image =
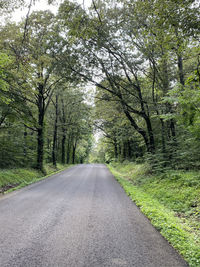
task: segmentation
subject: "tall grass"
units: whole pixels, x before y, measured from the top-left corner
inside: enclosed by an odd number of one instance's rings
[[[14,168],[12,169],[1,169],[0,172],[0,193],[4,193],[8,191],[12,191],[13,189],[22,187],[31,183],[35,182],[44,177],[43,173],[35,169],[27,168]],[[66,165],[58,164],[56,168],[53,165],[49,164],[45,166],[45,171],[47,175],[48,176],[44,176],[47,177],[52,174],[66,168],[70,167],[70,165]]]

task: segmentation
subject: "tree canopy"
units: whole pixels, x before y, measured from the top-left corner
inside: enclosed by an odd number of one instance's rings
[[[104,161],[121,160],[150,160],[153,166],[180,168],[199,168],[199,92],[200,87],[199,8],[199,1],[164,1],[158,0],[146,1],[130,0],[112,1],[92,1],[90,8],[84,9],[84,5],[67,0],[61,2],[56,16],[49,11],[35,11],[27,15],[26,19],[17,24],[8,22],[1,26],[0,53],[0,127],[1,157],[4,158],[6,151],[11,165],[29,163],[42,170],[44,161],[60,162],[85,162],[92,148],[94,129],[101,131],[103,136],[98,149],[104,153]],[[0,6],[4,13],[6,7],[17,8],[23,1],[8,1],[6,5],[2,2]],[[88,86],[95,88],[94,101],[89,101]],[[0,165],[5,166],[5,158]]]

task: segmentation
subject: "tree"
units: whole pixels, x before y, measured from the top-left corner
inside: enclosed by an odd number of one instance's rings
[[[176,104],[169,101],[162,101],[173,88],[175,84],[179,83],[184,86],[187,75],[184,67],[185,59],[190,49],[189,46],[193,47],[198,45],[196,41],[199,27],[195,15],[200,13],[194,5],[195,1],[187,1],[183,3],[182,1],[158,1],[121,1],[122,5],[115,3],[111,6],[109,1],[93,1],[90,12],[85,11],[79,6],[65,1],[60,8],[60,17],[63,24],[63,32],[66,26],[70,29],[67,33],[71,35],[71,41],[74,45],[74,57],[79,59],[80,63],[78,67],[71,63],[71,69],[80,77],[96,86],[105,92],[111,94],[110,101],[114,101],[120,104],[125,115],[136,132],[143,138],[147,151],[153,154],[162,148],[163,157],[167,156],[171,162],[178,143],[177,137],[179,130],[175,120],[176,108]],[[194,26],[192,32],[185,23],[189,19],[189,24]],[[67,15],[70,10],[70,19]],[[165,8],[163,12],[163,4]],[[175,16],[178,12],[179,16]]]
[[[155,145],[152,127],[150,118],[148,114],[148,104],[144,99],[140,75],[138,72],[139,64],[141,65],[141,60],[135,61],[135,56],[132,50],[127,50],[124,42],[125,40],[124,36],[120,37],[118,28],[116,28],[116,20],[113,12],[109,10],[101,16],[94,5],[95,12],[94,16],[91,18],[80,9],[80,7],[72,5],[70,7],[68,2],[64,2],[60,9],[60,13],[68,27],[71,27],[71,33],[81,47],[81,49],[76,49],[75,56],[80,58],[80,60],[83,64],[83,68],[71,66],[72,70],[84,79],[89,81],[100,88],[108,92],[112,93],[113,96],[117,97],[121,104],[124,112],[134,128],[143,138],[145,142],[148,151],[152,153],[155,149]],[[137,124],[132,114],[142,117],[146,125],[146,129],[144,129]],[[65,9],[71,9],[75,21],[76,19],[76,24],[71,20],[66,21]],[[109,86],[105,86],[98,81],[101,76],[101,81],[106,80],[108,81]],[[77,23],[77,14],[79,16],[79,20]],[[131,104],[136,103],[137,108]],[[80,28],[77,35],[77,27]]]
[[[134,132],[131,126],[129,121],[126,117],[120,104],[120,102],[113,99],[111,93],[104,93],[97,88],[95,106],[95,113],[94,115],[96,128],[102,131],[104,139],[104,143],[109,144],[109,156],[106,156],[107,160],[118,160],[122,161],[126,160],[131,160],[135,159],[139,156],[142,151],[137,145],[139,138]],[[106,155],[108,153],[106,150]]]
[[[58,29],[55,23],[55,18],[53,14],[48,11],[36,12],[29,17],[29,23],[27,26],[27,34],[26,42],[22,43],[23,37],[23,30],[20,26],[10,25],[6,25],[2,31],[7,35],[6,43],[3,45],[8,52],[15,60],[15,68],[13,71],[14,75],[12,81],[8,81],[11,95],[14,93],[14,103],[18,99],[28,107],[28,123],[24,122],[26,126],[31,128],[37,132],[37,168],[43,171],[44,147],[44,127],[45,115],[53,94],[56,86],[66,77],[57,75],[56,71],[58,67],[58,63],[54,56],[55,52],[59,50],[61,40],[59,36]]]

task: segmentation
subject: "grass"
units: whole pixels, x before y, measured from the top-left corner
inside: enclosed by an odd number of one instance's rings
[[[70,167],[72,165],[67,165],[57,164],[57,165],[56,169],[53,165],[50,164],[46,164],[45,167],[46,176],[41,172],[35,169],[27,168],[21,168],[5,169],[1,169],[0,172],[0,193],[7,193],[23,187],[30,184],[46,178],[53,174],[57,173],[61,171]]]
[[[113,163],[109,168],[119,182],[123,187],[125,191],[141,210],[150,220],[151,222],[160,232],[184,258],[188,262],[190,266],[195,267],[200,266],[200,209],[200,172],[187,172],[171,170],[161,175],[153,175],[151,172],[151,168],[146,164],[142,164],[138,165],[133,163],[123,164]]]

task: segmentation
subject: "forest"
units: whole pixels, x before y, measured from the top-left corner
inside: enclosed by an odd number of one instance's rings
[[[34,1],[30,1],[28,14],[18,23],[10,21],[13,9],[27,3],[22,1],[0,1],[1,12],[7,18],[1,23],[0,54],[0,148],[0,168],[28,166],[43,170],[44,163],[52,162],[56,166],[56,162],[67,163],[82,163],[86,161],[110,162],[127,160],[140,162],[146,160],[151,162],[155,169],[171,168],[198,169],[200,165],[200,141],[199,128],[200,114],[199,109],[200,59],[199,36],[199,1],[160,1],[93,1],[88,9],[83,5],[68,1],[60,1],[57,15],[47,10],[30,12]],[[98,144],[94,145],[95,138],[93,136],[96,131],[99,136]]]

